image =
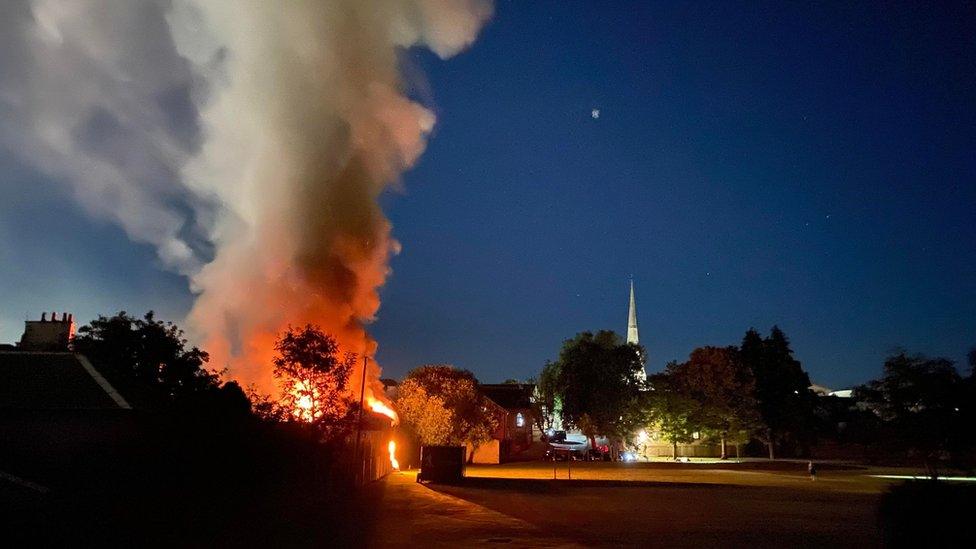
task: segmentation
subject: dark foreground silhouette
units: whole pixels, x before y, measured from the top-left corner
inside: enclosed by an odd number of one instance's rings
[[[339,470],[332,466],[334,450],[298,433],[251,424],[189,425],[154,418],[144,420],[143,436],[127,448],[91,454],[70,464],[0,463],[0,471],[16,471],[18,478],[30,480],[35,486],[0,481],[0,517],[3,546],[150,546],[321,547],[362,536],[357,526],[364,516],[354,491]]]

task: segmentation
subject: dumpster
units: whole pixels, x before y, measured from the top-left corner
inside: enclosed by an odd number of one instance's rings
[[[464,476],[466,451],[465,447],[447,446],[422,446],[421,451],[421,466],[417,478],[417,482],[454,483],[459,483]]]

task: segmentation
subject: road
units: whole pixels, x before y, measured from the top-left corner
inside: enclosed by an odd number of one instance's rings
[[[554,538],[532,524],[504,512],[496,511],[464,499],[434,490],[430,486],[416,483],[416,471],[394,473],[370,487],[366,500],[360,503],[369,505],[366,516],[362,516],[366,525],[363,538],[358,540],[368,547],[495,547],[501,544],[518,547],[571,547],[575,545],[560,537]]]
[[[715,465],[711,464],[671,464],[573,463],[571,481],[564,462],[556,469],[558,480],[552,481],[553,465],[547,462],[470,467],[463,486],[416,485],[414,473],[397,473],[374,487],[376,502],[370,546],[438,545],[443,546],[642,546],[646,547],[737,546],[764,547],[875,547],[881,544],[876,517],[877,502],[888,481],[867,476],[874,471],[826,467],[815,482],[805,475],[802,464],[777,464],[774,470],[760,464]]]

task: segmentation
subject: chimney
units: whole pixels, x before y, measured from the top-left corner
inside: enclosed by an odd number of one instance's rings
[[[58,321],[56,312],[52,312],[50,320],[46,319],[46,313],[42,313],[41,320],[26,320],[25,325],[25,331],[18,345],[20,349],[28,351],[48,351],[67,352],[74,333],[73,315],[66,312],[62,314],[61,320]]]

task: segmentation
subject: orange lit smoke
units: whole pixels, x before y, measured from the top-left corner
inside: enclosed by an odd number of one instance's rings
[[[388,259],[396,244],[389,238],[389,224],[381,218],[370,244],[352,250],[347,246],[336,246],[333,253],[323,257],[320,265],[295,265],[279,270],[276,266],[289,264],[282,255],[293,245],[283,236],[278,246],[262,240],[272,238],[270,231],[250,244],[268,251],[274,261],[260,269],[248,270],[236,254],[218,256],[195,280],[211,288],[199,296],[191,316],[196,326],[204,326],[208,336],[203,345],[212,355],[212,365],[217,368],[229,367],[230,374],[244,385],[252,385],[262,393],[278,395],[272,372],[275,339],[290,326],[298,327],[310,322],[336,338],[342,353],[351,352],[357,356],[347,381],[347,397],[358,402],[364,364],[363,355],[373,357],[377,344],[366,332],[364,324],[373,318],[379,306],[378,287],[385,281]],[[385,404],[385,396],[379,379],[381,370],[374,359],[367,362],[366,382],[364,393],[366,401]],[[241,250],[241,255],[251,257],[250,264],[258,263],[259,249]],[[325,276],[322,271],[331,271],[333,276]],[[276,227],[284,235],[284,227]]]
[[[388,408],[374,357],[377,345],[364,328],[375,319],[380,303],[378,291],[389,275],[389,259],[400,250],[378,200],[396,186],[423,151],[435,121],[434,113],[405,95],[410,86],[401,76],[403,48],[423,46],[446,58],[469,46],[493,10],[488,0],[403,1],[359,0],[322,8],[315,2],[194,2],[193,21],[215,33],[196,46],[214,46],[209,53],[192,48],[196,69],[210,76],[200,117],[205,141],[181,173],[207,201],[221,204],[216,214],[203,218],[215,255],[191,280],[197,298],[189,317],[192,334],[212,356],[212,368],[228,368],[232,377],[265,393],[277,392],[272,373],[273,341],[289,326],[316,325],[336,338],[342,352],[356,353],[357,362],[349,377],[348,397],[358,403],[365,356],[369,357],[364,396],[371,407],[395,420],[396,414]]]

